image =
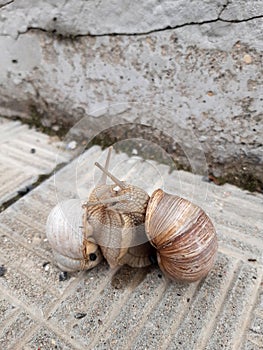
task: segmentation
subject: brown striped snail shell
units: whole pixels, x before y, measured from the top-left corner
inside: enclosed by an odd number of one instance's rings
[[[133,267],[143,267],[151,264],[151,256],[153,249],[149,243],[145,234],[144,225],[146,208],[149,198],[148,194],[140,188],[119,180],[107,171],[108,165],[104,168],[96,162],[96,164],[106,176],[110,177],[116,184],[107,186],[105,177],[105,183],[98,186],[93,190],[89,197],[89,201],[85,203],[83,207],[86,211],[87,220],[92,227],[94,236],[106,260],[112,268],[121,265],[127,264]]]
[[[93,231],[91,226],[87,222],[79,200],[75,199],[71,199],[57,204],[49,214],[46,225],[46,232],[47,238],[52,248],[54,259],[59,268],[63,271],[71,271],[91,269],[100,263],[102,259],[102,254],[92,235]]]
[[[199,207],[187,200],[178,196],[166,193],[158,188],[152,195],[148,203],[146,212],[145,227],[146,233],[150,241],[157,250],[157,258],[159,266],[164,273],[173,280],[191,282],[199,280],[206,276],[213,266],[215,261],[218,245],[215,229],[211,221],[204,211]]]

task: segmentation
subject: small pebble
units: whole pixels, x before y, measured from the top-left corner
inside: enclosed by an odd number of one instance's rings
[[[251,64],[252,60],[252,58],[249,54],[245,54],[243,58],[243,61],[247,64]]]
[[[138,155],[138,153],[137,149],[134,148],[132,151],[133,156],[134,155]]]
[[[1,264],[0,269],[0,277],[4,276],[6,272],[6,269],[3,264],[2,266]]]
[[[73,316],[77,319],[81,319],[83,318],[88,314],[85,313],[77,313]]]
[[[29,185],[17,191],[17,194],[20,195],[24,195],[31,191],[33,188],[33,186],[31,185]]]
[[[199,137],[199,141],[202,142],[208,141],[207,140],[207,136],[202,135],[202,136]]]
[[[59,281],[66,281],[68,278],[68,273],[63,271],[59,273]]]
[[[46,263],[42,263],[44,264],[42,265],[44,269],[46,272],[49,271],[50,267],[49,262],[44,262]]]
[[[31,148],[30,153],[34,154],[35,152],[36,154],[36,149],[35,148]]]
[[[59,126],[57,125],[53,125],[52,128],[52,130],[57,131],[59,131]]]
[[[77,145],[77,142],[76,141],[72,141],[67,144],[67,149],[72,150],[76,149]]]
[[[209,174],[208,177],[209,182],[212,182],[217,185],[220,185],[220,181],[212,174]]]

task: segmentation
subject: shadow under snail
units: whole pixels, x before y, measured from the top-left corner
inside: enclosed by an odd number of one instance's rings
[[[74,199],[60,203],[51,211],[47,221],[47,237],[52,248],[57,265],[64,271],[72,271],[89,269],[97,265],[104,257],[111,267],[127,264],[133,267],[143,267],[151,264],[153,251],[157,253],[157,260],[160,268],[170,279],[188,282],[196,281],[205,277],[212,268],[215,262],[218,245],[215,229],[210,219],[202,209],[188,200],[172,194],[167,193],[160,189],[155,190],[150,197],[143,189],[132,185],[118,179],[108,171],[111,153],[111,147],[104,167],[97,163],[94,164],[100,168],[103,174],[98,184],[91,193],[87,202],[81,206],[80,201]],[[105,184],[108,176],[115,184]]]

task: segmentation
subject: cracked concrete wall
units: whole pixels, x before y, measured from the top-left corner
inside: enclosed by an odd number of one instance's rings
[[[16,115],[28,117],[35,109],[42,115],[42,124],[57,128],[63,123],[72,124],[85,115],[97,115],[107,112],[129,121],[130,105],[139,120],[143,121],[143,114],[155,111],[164,106],[162,115],[156,114],[154,125],[174,131],[178,127],[186,131],[193,130],[203,148],[217,176],[234,166],[237,170],[247,167],[257,176],[262,178],[263,148],[262,142],[263,78],[262,60],[263,38],[263,8],[261,0],[248,1],[242,0],[187,1],[183,0],[170,1],[166,0],[129,1],[117,0],[109,2],[104,0],[80,1],[0,0],[0,114],[7,116]],[[126,107],[121,107],[117,110],[109,106],[116,103],[123,103]]]

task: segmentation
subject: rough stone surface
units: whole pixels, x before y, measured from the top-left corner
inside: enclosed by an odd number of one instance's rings
[[[95,161],[104,162],[107,153],[96,146],[83,153],[69,164],[0,214],[0,266],[5,265],[6,273],[0,279],[0,348],[13,350],[50,349],[184,349],[203,350],[208,349],[219,350],[246,349],[261,350],[263,345],[263,256],[262,195],[249,193],[230,185],[218,186],[204,181],[202,177],[182,171],[171,171],[168,166],[136,156],[128,158],[126,154],[114,152],[110,168],[116,176],[143,187],[150,193],[158,187],[189,199],[203,208],[215,224],[219,240],[219,251],[215,267],[203,281],[190,284],[182,284],[168,281],[156,266],[137,270],[126,266],[111,271],[105,261],[92,270],[70,274],[68,280],[59,281],[59,270],[53,261],[50,247],[45,236],[45,223],[50,210],[58,201],[74,198],[85,200],[99,177],[98,169],[92,170]]]
[[[0,113],[29,118],[34,112],[45,126],[71,125],[84,116],[92,115],[98,117],[105,113],[130,122],[143,122],[144,115],[149,114],[148,124],[156,123],[161,130],[175,133],[179,125],[190,142],[193,131],[216,173],[220,175],[225,168],[235,167],[237,172],[247,167],[254,176],[262,178],[263,148],[262,144],[263,96],[262,85],[263,13],[261,0],[247,1],[148,1],[140,2],[116,1],[112,2],[100,1],[43,1],[2,1],[0,12],[0,59],[1,63],[0,78]],[[161,114],[159,107],[164,107]]]

